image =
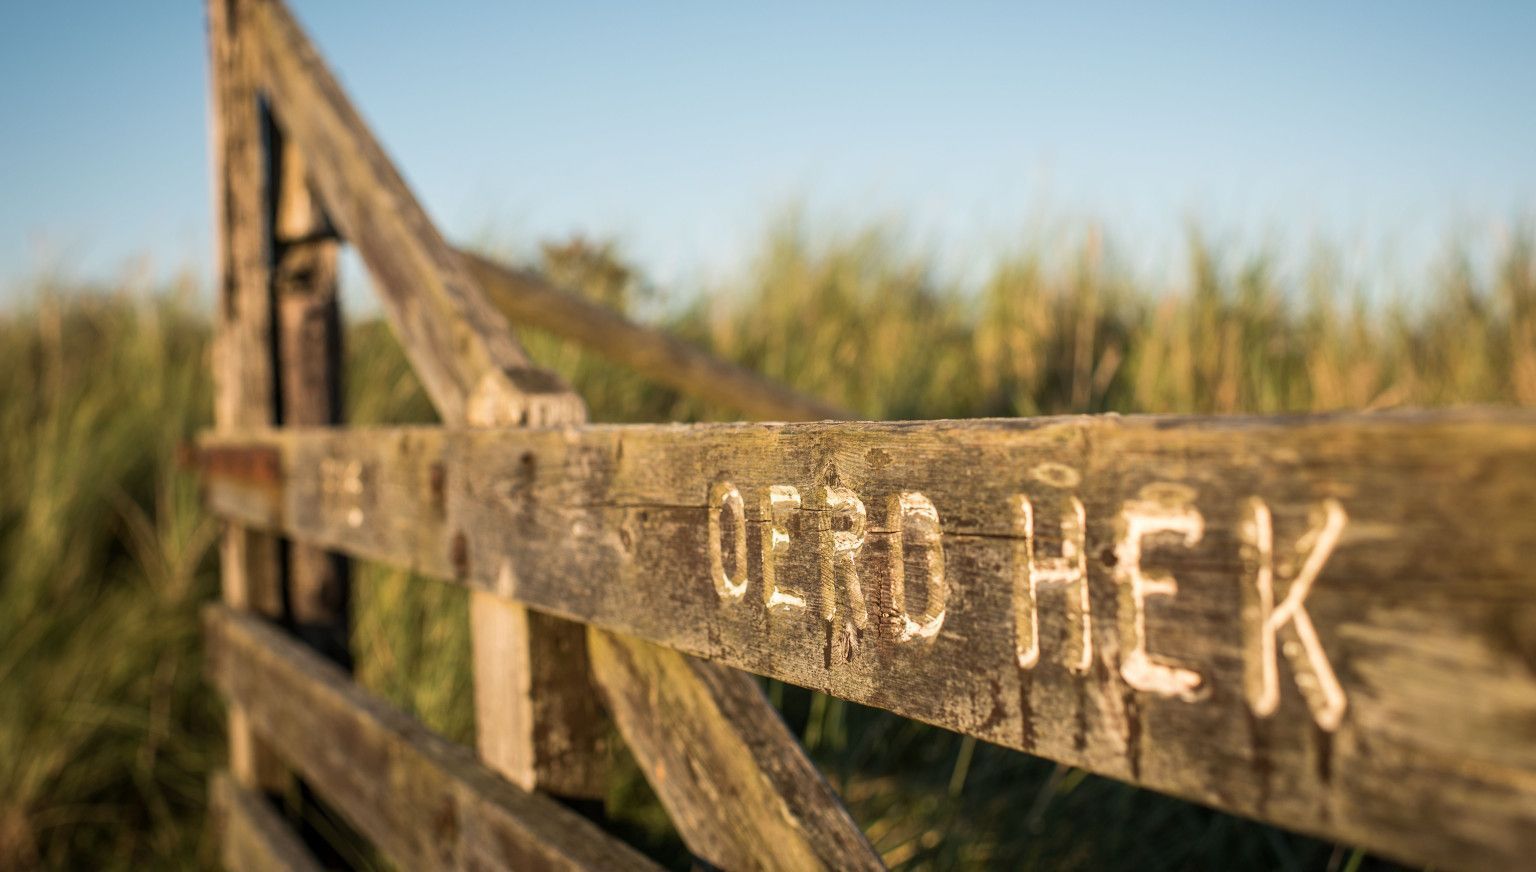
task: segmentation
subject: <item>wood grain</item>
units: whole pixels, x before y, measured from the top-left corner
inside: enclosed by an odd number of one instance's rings
[[[514,783],[529,790],[536,789],[567,799],[602,800],[607,792],[609,720],[591,683],[583,626],[534,611],[514,602],[473,590],[470,613],[478,748],[483,759]]]
[[[206,450],[276,449],[284,482],[265,503],[229,477],[208,479],[209,505],[230,517],[460,582],[576,620],[840,696],[1189,799],[1418,862],[1460,867],[1513,862],[1536,851],[1536,456],[1536,417],[1527,412],[1462,411],[1283,418],[1084,417],[1012,421],[614,427],[486,431],[406,430],[209,437]],[[372,483],[351,502],[327,501],[313,486],[325,462],[357,463]],[[443,468],[448,486],[435,513],[420,482],[430,467]],[[802,505],[769,500],[776,487],[794,487]],[[716,580],[712,526],[729,585]],[[738,523],[722,483],[742,495]],[[764,553],[774,562],[773,591],[764,584]],[[932,504],[936,532],[913,495]],[[936,603],[944,620],[930,633]]]
[[[301,151],[280,131],[273,129],[269,145],[275,157],[273,172],[273,281],[277,320],[276,340],[279,388],[280,425],[328,425],[341,423],[341,388],[342,334],[338,295],[339,241],[311,192]],[[288,546],[285,584],[289,620],[298,636],[337,663],[351,664],[349,625],[350,571],[343,556],[303,544]]]
[[[539,328],[575,342],[656,381],[696,397],[740,411],[749,419],[793,421],[847,419],[852,415],[837,406],[794,391],[755,372],[720,359],[661,331],[636,324],[617,312],[556,287],[541,275],[508,267],[480,255],[460,249],[460,254],[491,302],[515,324]]]
[[[242,787],[228,773],[218,772],[210,780],[210,815],[218,835],[220,865],[230,872],[317,872],[322,868],[298,837],[262,796]]]
[[[654,869],[650,862],[573,811],[548,798],[516,788],[477,762],[470,751],[428,732],[422,725],[362,691],[341,669],[262,620],[214,605],[205,614],[209,677],[220,690],[247,711],[256,729],[284,751],[300,774],[320,791],[346,819],[403,869]]]
[[[263,144],[265,121],[254,85],[248,32],[242,27],[239,0],[210,0],[207,5],[212,89],[210,108],[217,276],[218,284],[213,359],[215,427],[232,430],[277,423],[277,390],[271,341],[274,320],[270,268],[270,204],[265,183],[270,161]],[[227,603],[275,617],[283,615],[282,565],[279,542],[270,535],[234,526],[223,533],[220,548],[222,596]],[[237,708],[230,710],[229,745],[231,771],[242,784],[276,790],[286,783],[285,771],[270,750],[261,747],[249,730],[244,713]]]
[[[589,636],[594,672],[610,709],[672,820],[693,853],[720,869],[834,870],[883,869],[883,864],[831,789],[749,675],[644,642],[594,629]]]
[[[552,374],[533,368],[456,254],[439,236],[280,2],[255,2],[252,18],[263,48],[263,81],[275,96],[276,114],[310,159],[310,169],[328,213],[359,250],[381,289],[392,322],[443,420],[475,425],[572,423],[585,419],[585,407]],[[601,719],[583,661],[585,630],[555,617],[523,613],[521,605],[478,596],[472,602],[479,742],[484,757],[516,783],[578,797],[601,795]],[[672,362],[700,371],[700,356],[683,354],[672,344]],[[770,394],[762,382],[735,373],[734,387]],[[727,370],[714,366],[715,379]],[[658,723],[664,712],[650,713]]]

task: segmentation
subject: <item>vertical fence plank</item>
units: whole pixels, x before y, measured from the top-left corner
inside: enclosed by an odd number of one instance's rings
[[[214,362],[216,427],[230,430],[277,423],[277,404],[272,345],[273,318],[270,279],[270,228],[266,181],[268,174],[262,115],[253,83],[248,40],[242,33],[239,0],[209,0],[208,13],[212,91],[211,107],[217,259],[219,277]],[[221,546],[222,597],[232,606],[278,618],[283,610],[279,543],[275,537],[236,526],[226,530]],[[252,732],[243,711],[235,706],[229,713],[230,770],[242,786],[279,790],[287,780],[279,761]]]
[[[272,180],[274,217],[273,283],[277,321],[277,357],[281,423],[285,425],[329,425],[341,422],[341,371],[342,341],[338,294],[339,240],[311,192],[302,153],[292,139],[275,130],[270,142],[276,161]],[[348,631],[349,567],[344,557],[295,542],[288,550],[286,587],[289,616],[299,637],[330,659],[347,667],[351,662]]]
[[[605,791],[607,717],[591,685],[584,626],[539,613],[480,590],[471,593],[471,623],[478,751],[485,762],[516,784],[570,799],[599,800]]]

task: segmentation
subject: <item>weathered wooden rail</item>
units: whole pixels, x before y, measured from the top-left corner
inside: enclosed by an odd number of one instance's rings
[[[1512,864],[1536,851],[1536,415],[1504,410],[1266,418],[1097,417],[896,423],[833,422],[847,416],[522,274],[452,248],[440,237],[279,0],[210,0],[222,266],[216,427],[199,444],[207,504],[230,523],[223,550],[225,603],[208,613],[209,676],[230,701],[231,774],[213,786],[230,868],[311,868],[303,846],[260,796],[299,777],[387,855],[407,868],[649,867],[649,862],[566,804],[601,797],[610,730],[634,752],[691,851],[719,868],[879,868],[880,860],[746,672],[774,677],[1182,797],[1417,862],[1456,867]],[[478,755],[445,742],[363,692],[347,678],[348,557],[397,565],[471,589]],[[343,238],[362,253],[402,342],[446,427],[344,430],[338,424],[337,246]],[[522,353],[503,314],[590,345],[657,379],[761,417],[826,423],[638,426],[589,426],[581,399]]]

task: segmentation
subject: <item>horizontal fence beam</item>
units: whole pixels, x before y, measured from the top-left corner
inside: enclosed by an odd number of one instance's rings
[[[736,410],[753,419],[791,421],[849,419],[851,414],[838,406],[795,391],[753,371],[721,359],[662,331],[635,323],[611,309],[561,289],[538,274],[506,266],[477,254],[461,250],[460,255],[493,304],[515,324],[538,328],[574,342],[658,382],[692,396]]]
[[[550,612],[1221,808],[1417,861],[1459,867],[1507,862],[1536,853],[1536,737],[1536,414],[1468,411],[1284,418],[1065,418],[1022,421],[589,427],[525,431],[380,430],[267,432],[205,437],[202,447],[208,505],[227,518],[515,599]]]
[[[471,750],[450,743],[363,691],[338,667],[262,620],[215,605],[205,612],[209,677],[225,695],[242,706],[253,727],[343,816],[401,868],[655,869],[648,860],[554,800],[513,787],[476,761]]]

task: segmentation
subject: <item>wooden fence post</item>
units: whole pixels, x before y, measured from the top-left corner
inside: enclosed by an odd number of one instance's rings
[[[263,85],[272,92],[274,111],[285,132],[304,145],[319,198],[338,230],[364,256],[392,325],[439,413],[447,423],[492,426],[582,423],[585,405],[556,378],[532,365],[500,317],[486,302],[455,251],[440,236],[285,10],[275,3],[252,3],[254,26],[260,36]],[[576,799],[600,799],[604,791],[606,716],[587,676],[584,627],[527,612],[520,606],[477,596],[473,602],[477,731],[484,760],[518,785]],[[312,589],[324,600],[324,581]]]
[[[281,127],[304,151],[315,193],[338,230],[360,252],[376,282],[386,313],[438,413],[449,426],[496,427],[576,426],[585,422],[586,406],[558,377],[529,361],[501,314],[489,304],[465,260],[441,237],[280,0],[249,0],[249,19],[260,61],[261,83]],[[479,743],[484,761],[516,783],[576,800],[603,796],[607,721],[591,678],[584,626],[527,610],[500,590],[474,596],[471,604]],[[757,731],[750,740],[725,718],[716,717],[710,727],[771,747],[737,759],[732,771],[703,773],[699,784],[678,795],[692,805],[737,791],[744,782],[764,782],[838,805],[786,731]],[[671,669],[669,677],[710,700],[707,710],[777,718],[751,679],[736,674],[713,690],[697,672],[723,669],[702,664],[695,670]],[[629,723],[649,728],[665,723],[669,714],[615,684],[625,680],[623,671],[612,670],[606,682],[611,698],[625,701]],[[837,830],[838,840],[862,855],[860,865],[878,865],[852,821],[839,809],[804,831],[813,841],[822,837],[822,825]],[[467,575],[486,530],[458,529],[443,553],[458,575]],[[699,355],[679,355],[674,342],[647,351],[647,359],[697,368]],[[706,382],[762,386],[728,367],[709,365]],[[462,470],[428,477],[436,494],[454,494]],[[742,844],[771,845],[774,831],[756,825]],[[763,772],[786,759],[804,763],[776,774]],[[453,524],[451,498],[437,508]],[[374,504],[374,512],[387,513],[391,505]],[[691,845],[701,843],[695,834],[684,832]],[[815,810],[789,805],[792,814]],[[780,390],[774,403],[788,402]],[[391,504],[409,495],[393,494]]]
[[[212,116],[219,275],[218,325],[214,351],[217,427],[234,429],[281,424],[332,424],[340,420],[340,326],[337,298],[337,239],[310,194],[299,150],[286,142],[263,106],[242,0],[212,0],[208,9],[213,83]],[[347,561],[342,557],[302,543],[287,546],[274,536],[234,526],[224,534],[220,555],[225,599],[232,606],[254,611],[274,620],[291,618],[302,638],[331,659],[349,665],[347,613]],[[230,711],[230,767],[240,785],[279,792],[290,782],[280,759],[253,734],[239,706]]]
[[[590,678],[584,626],[536,612],[483,591],[471,592],[471,619],[477,746],[482,759],[514,783],[529,790],[536,789],[570,800],[601,801],[606,789],[608,720]]]
[[[270,228],[267,194],[268,158],[263,139],[263,120],[252,73],[248,39],[243,36],[239,0],[210,0],[208,8],[212,89],[211,109],[218,278],[217,323],[214,343],[215,425],[229,431],[276,424],[278,411],[272,349],[273,313],[269,266]],[[234,608],[251,610],[276,619],[282,612],[280,542],[273,536],[233,525],[225,532],[221,545],[222,598]],[[242,709],[234,705],[229,712],[230,767],[236,780],[243,786],[277,791],[286,784],[286,774],[275,756],[253,734]]]
[[[276,160],[271,181],[274,232],[273,283],[277,322],[276,339],[281,425],[327,425],[340,423],[342,341],[338,294],[339,240],[311,191],[301,150],[275,127],[269,141]],[[342,556],[296,542],[288,547],[286,588],[289,617],[299,637],[330,659],[349,668],[349,564]]]

